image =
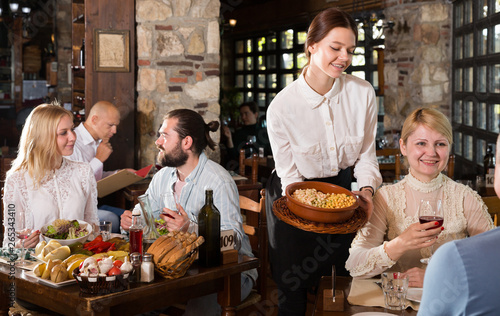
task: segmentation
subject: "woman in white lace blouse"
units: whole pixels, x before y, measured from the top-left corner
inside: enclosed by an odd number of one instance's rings
[[[39,231],[42,226],[59,218],[68,219],[79,219],[93,224],[98,222],[97,211],[97,191],[95,178],[88,163],[77,162],[71,161],[62,157],[71,155],[76,137],[73,131],[73,117],[72,113],[57,105],[42,104],[36,107],[31,113],[27,119],[21,134],[18,155],[7,174],[5,183],[3,201],[4,209],[16,210],[23,209],[28,213],[33,214],[33,227],[35,231],[25,242],[25,248],[34,247],[39,241]],[[9,225],[13,220],[13,212],[4,212],[4,232],[3,247],[8,247],[8,239]]]
[[[374,211],[369,221],[357,234],[351,245],[349,258],[345,266],[353,277],[372,277],[386,270],[397,271],[406,271],[410,277],[410,286],[422,287],[425,265],[420,263],[420,259],[430,257],[430,245],[435,249],[449,241],[475,235],[494,228],[493,223],[485,205],[479,195],[467,186],[458,183],[442,174],[447,164],[452,142],[452,128],[447,118],[437,110],[426,108],[416,110],[405,120],[400,141],[400,148],[409,165],[409,174],[400,182],[380,188],[374,197]],[[418,205],[420,200],[437,196],[441,197],[444,216],[443,228],[431,229],[436,222],[420,224],[418,218]]]

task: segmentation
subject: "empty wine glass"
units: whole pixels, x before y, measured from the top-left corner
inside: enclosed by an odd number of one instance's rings
[[[440,227],[443,225],[444,219],[441,200],[439,199],[431,199],[429,200],[421,200],[419,206],[418,213],[419,217],[419,221],[421,224],[431,222],[436,222],[439,224],[435,227],[430,229],[435,229]],[[430,254],[431,254],[429,258],[423,258],[419,261],[426,264],[428,263],[433,253],[433,244],[430,247]]]
[[[17,266],[25,266],[28,264],[25,260],[25,256],[26,250],[24,246],[25,240],[30,236],[33,231],[33,218],[32,213],[26,211],[22,209],[16,209],[15,214],[15,229],[16,237],[21,240],[21,253],[20,260],[15,262]]]

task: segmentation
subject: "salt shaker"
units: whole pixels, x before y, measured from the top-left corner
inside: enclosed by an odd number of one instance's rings
[[[136,252],[130,254],[131,263],[133,268],[133,269],[130,275],[130,282],[140,282],[141,280],[141,257],[140,253]]]
[[[152,255],[148,253],[145,253],[142,258],[141,271],[140,277],[141,277],[140,281],[143,282],[152,282],[154,279],[154,265],[152,261]]]

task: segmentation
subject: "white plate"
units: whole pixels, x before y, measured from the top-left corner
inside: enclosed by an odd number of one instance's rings
[[[387,313],[383,312],[364,312],[360,313],[357,313],[351,316],[385,316],[389,315],[393,316],[394,314]]]
[[[423,289],[424,288],[409,288],[407,292],[407,296],[406,299],[416,302],[420,303],[422,297]]]
[[[34,278],[38,280],[38,282],[51,287],[57,288],[65,286],[76,283],[76,279],[71,279],[61,282],[56,283],[49,280],[43,279],[34,275],[33,271],[28,271],[30,272],[25,273],[29,276]]]

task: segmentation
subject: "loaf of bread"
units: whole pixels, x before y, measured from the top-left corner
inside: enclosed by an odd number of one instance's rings
[[[197,237],[195,233],[171,232],[160,237],[152,244],[147,252],[152,254],[155,265],[168,264],[173,264],[183,260],[194,250],[201,245],[204,241],[202,236]]]

